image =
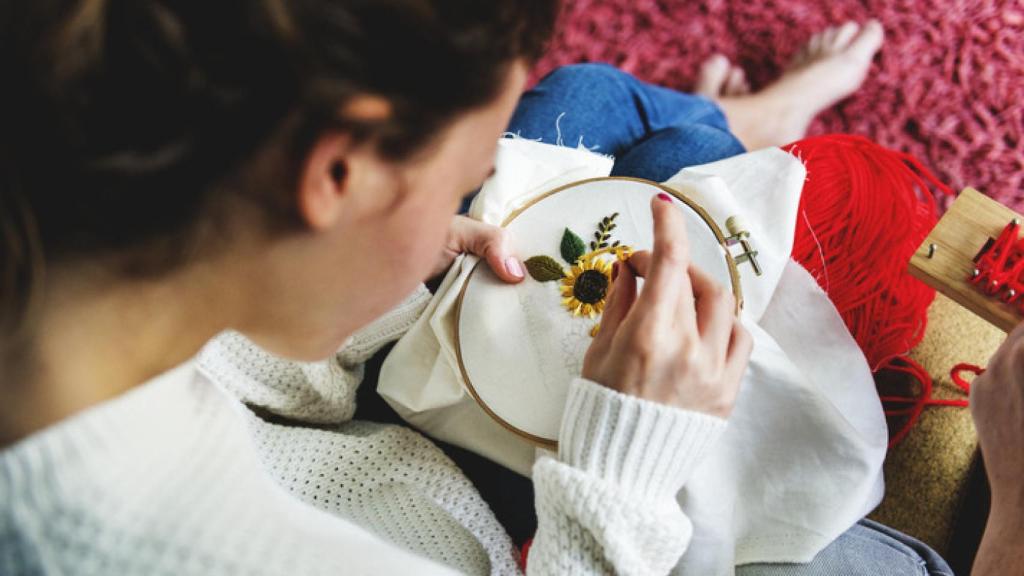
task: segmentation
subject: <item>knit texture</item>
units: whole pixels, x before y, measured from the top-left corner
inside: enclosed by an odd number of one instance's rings
[[[528,568],[538,565],[538,573],[647,575],[668,573],[685,551],[692,534],[692,525],[674,500],[687,478],[725,428],[724,419],[684,411],[628,396],[581,378],[572,382],[560,434],[558,461],[545,456],[533,467],[538,515],[538,534],[530,550]]]
[[[274,404],[259,407],[290,415],[288,424],[270,423],[249,412],[247,420],[260,458],[272,477],[290,493],[309,504],[347,518],[380,537],[469,574],[515,574],[517,554],[513,544],[485,502],[452,461],[422,435],[403,427],[348,420],[355,411],[354,394],[362,375],[362,365],[343,366],[337,359],[314,363],[300,363],[274,358],[240,335],[229,332],[209,344],[200,357],[200,369],[213,380],[249,399],[260,397],[260,390],[274,383],[287,383],[288,394],[273,397]],[[290,399],[308,398],[315,390],[326,391],[318,395],[332,411]],[[373,348],[373,326],[359,333],[368,353]],[[312,428],[301,424],[322,422],[327,415],[339,423],[326,428]],[[394,318],[389,315],[382,324],[394,325]],[[345,351],[340,356],[353,357],[353,352]]]
[[[236,333],[225,333],[206,346],[197,361],[37,433],[0,452],[0,574],[74,573],[79,574],[442,574],[451,568],[462,574],[518,574],[516,550],[484,501],[457,467],[426,438],[408,428],[350,420],[364,360],[416,320],[427,295],[419,291],[390,314],[355,335],[335,358],[315,363],[296,363],[273,357]],[[673,497],[725,425],[721,420],[628,397],[580,379],[572,384],[563,425],[560,458],[543,457],[534,468],[539,529],[528,566],[528,574],[665,574],[674,566],[687,547],[692,528]]]
[[[11,576],[47,574],[188,576],[193,575],[445,574],[451,571],[372,536],[349,521],[321,512],[287,495],[267,475],[255,452],[239,404],[186,365],[173,373],[63,421],[0,452],[0,574]]]

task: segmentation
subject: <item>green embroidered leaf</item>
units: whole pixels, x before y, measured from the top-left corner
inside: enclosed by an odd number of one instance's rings
[[[586,248],[584,241],[570,230],[566,227],[561,240],[560,249],[562,258],[571,265],[575,264],[579,257],[585,254]]]
[[[540,282],[545,282],[558,280],[566,276],[560,264],[552,258],[543,255],[529,258],[524,263],[531,277]]]

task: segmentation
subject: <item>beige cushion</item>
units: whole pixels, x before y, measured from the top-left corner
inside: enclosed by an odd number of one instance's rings
[[[964,498],[970,469],[976,450],[976,436],[968,407],[928,407],[915,427],[902,443],[890,452],[884,467],[887,485],[886,498],[870,517],[914,536],[935,548],[941,554],[947,554],[959,508]],[[910,355],[925,367],[934,379],[936,398],[965,398],[963,394],[950,378],[950,368],[963,361],[983,366],[1005,337],[1004,333],[942,295],[938,295],[929,310],[929,322],[925,338]]]

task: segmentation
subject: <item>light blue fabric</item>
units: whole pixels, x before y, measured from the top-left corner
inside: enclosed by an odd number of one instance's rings
[[[612,175],[633,176],[658,181],[666,180],[684,167],[711,162],[743,153],[745,148],[730,132],[725,118],[718,106],[708,99],[644,83],[610,66],[598,64],[578,64],[557,69],[524,95],[510,123],[509,132],[525,138],[569,146],[581,146],[616,158]],[[878,576],[919,575],[952,576],[953,572],[942,558],[925,544],[895,530],[865,519],[843,534],[807,564],[760,564],[737,567],[737,576]]]
[[[953,572],[945,561],[927,545],[907,535],[873,521],[865,519],[850,529],[822,551],[809,564],[757,564],[737,567],[736,576],[902,576],[906,575],[935,576],[953,576]]]

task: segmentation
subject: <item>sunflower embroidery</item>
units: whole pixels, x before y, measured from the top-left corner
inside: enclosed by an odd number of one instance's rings
[[[580,259],[577,264],[571,267],[562,280],[561,292],[563,305],[576,316],[585,316],[592,318],[603,311],[605,300],[610,283],[612,264],[603,259]]]
[[[531,277],[540,282],[560,281],[560,292],[563,306],[575,317],[586,317],[592,319],[603,312],[611,282],[612,262],[616,260],[626,260],[633,252],[632,248],[612,240],[611,235],[616,226],[615,221],[619,213],[615,213],[602,219],[587,252],[587,244],[567,227],[564,231],[560,245],[561,256],[569,265],[567,270],[555,259],[542,254],[525,260],[525,265]],[[592,336],[596,334],[598,325],[591,332]]]

